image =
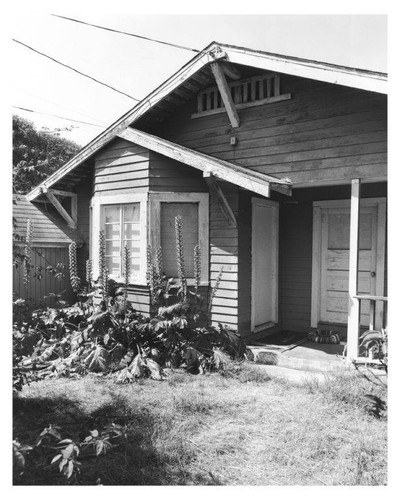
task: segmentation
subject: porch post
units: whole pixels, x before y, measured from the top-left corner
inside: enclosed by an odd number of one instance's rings
[[[359,227],[360,207],[360,179],[352,179],[351,184],[351,199],[350,222],[350,238],[349,261],[349,283],[348,316],[347,339],[347,359],[350,361],[358,357],[359,349],[359,330],[360,308],[360,301],[354,297],[357,295],[358,267]]]

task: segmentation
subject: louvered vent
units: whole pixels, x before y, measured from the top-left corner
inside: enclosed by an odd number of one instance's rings
[[[233,101],[238,109],[283,100],[290,99],[292,94],[280,94],[280,75],[276,74],[268,74],[244,80],[228,83]],[[217,86],[205,89],[198,94],[198,100],[197,113],[192,114],[192,117],[202,116],[221,112],[225,109]]]

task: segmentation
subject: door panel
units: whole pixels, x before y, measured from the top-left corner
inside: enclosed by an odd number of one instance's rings
[[[269,200],[265,200],[253,198],[252,207],[252,330],[257,331],[261,330],[277,322],[277,294],[278,272],[278,204]]]
[[[321,254],[321,318],[322,322],[341,323],[346,324],[348,312],[348,288],[349,254],[350,208],[323,208],[321,214],[322,229]],[[376,259],[377,209],[376,205],[368,207],[361,207],[360,212],[359,256],[358,291],[364,293],[375,294],[376,286]],[[361,305],[361,325],[369,325],[369,307],[367,302],[363,301]]]

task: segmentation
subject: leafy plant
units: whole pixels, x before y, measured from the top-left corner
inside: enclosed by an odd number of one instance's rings
[[[244,356],[245,345],[240,336],[219,324],[218,328],[209,326],[207,316],[203,309],[203,298],[199,292],[201,261],[199,248],[194,248],[195,287],[188,287],[185,269],[181,219],[177,218],[175,226],[179,278],[167,278],[162,268],[163,258],[161,248],[157,249],[153,258],[152,248],[148,247],[148,278],[152,304],[155,309],[151,318],[145,317],[135,311],[128,299],[128,291],[130,271],[130,251],[124,248],[124,283],[119,284],[109,278],[106,265],[104,232],[100,231],[99,278],[97,282],[93,282],[91,261],[86,262],[86,281],[84,287],[77,276],[76,261],[76,246],[70,245],[70,265],[71,281],[80,300],[72,306],[34,310],[25,325],[15,325],[14,336],[16,350],[19,354],[15,359],[15,386],[18,391],[26,381],[48,377],[80,376],[90,372],[109,374],[117,372],[116,383],[129,383],[146,376],[160,381],[165,377],[163,367],[184,367],[192,373],[203,373],[208,370],[226,370],[229,358],[238,359]],[[211,293],[211,300],[218,288],[222,275],[222,268]],[[100,292],[101,301],[95,305],[93,298]],[[16,346],[29,346],[28,351]]]
[[[13,441],[13,456],[14,478],[22,475],[31,462],[44,471],[57,469],[67,480],[68,484],[79,484],[79,479],[82,463],[77,459],[86,460],[101,455],[105,455],[117,446],[121,445],[127,438],[126,429],[122,426],[112,423],[99,430],[95,429],[89,431],[89,435],[82,440],[74,440],[69,437],[62,437],[62,428],[51,424],[42,431],[33,445],[22,445],[17,439]],[[56,449],[56,455],[53,454]]]

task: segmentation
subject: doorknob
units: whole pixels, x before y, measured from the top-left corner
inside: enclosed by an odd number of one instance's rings
[[[372,272],[370,273],[371,277],[375,277],[376,275],[376,273],[374,272]]]

